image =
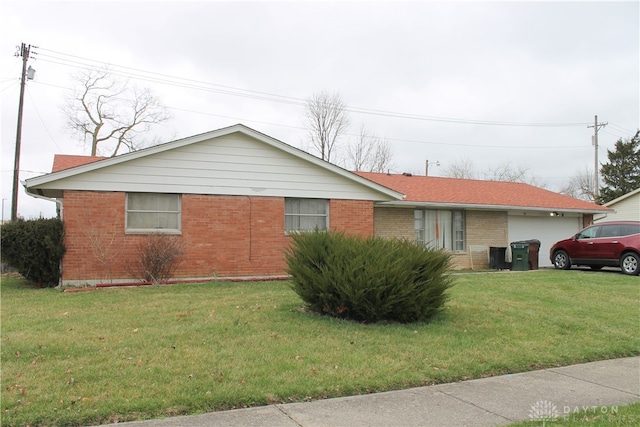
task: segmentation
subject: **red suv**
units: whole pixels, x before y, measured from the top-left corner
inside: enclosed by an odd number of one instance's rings
[[[638,275],[640,271],[640,221],[625,221],[623,222],[612,222],[600,223],[587,227],[571,238],[557,242],[550,250],[550,258],[556,269],[569,269],[573,265],[585,265],[597,270],[605,266],[617,266],[621,268],[623,273],[630,275]]]

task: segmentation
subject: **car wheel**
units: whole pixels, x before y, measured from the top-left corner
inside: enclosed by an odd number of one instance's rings
[[[555,251],[553,258],[553,263],[555,268],[558,269],[568,270],[571,266],[571,262],[570,259],[568,255],[565,251],[561,250],[560,250],[556,252]]]
[[[622,255],[620,262],[620,266],[623,272],[624,273],[630,275],[638,275],[640,272],[640,256],[631,252],[629,252]]]

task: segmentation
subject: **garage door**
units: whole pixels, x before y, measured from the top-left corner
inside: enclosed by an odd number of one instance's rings
[[[539,252],[539,266],[552,266],[551,262],[549,258],[549,251],[552,245],[556,242],[570,237],[582,229],[582,219],[578,217],[559,217],[539,216],[509,215],[508,220],[508,238],[510,242],[522,240],[537,239],[541,241],[541,246]]]

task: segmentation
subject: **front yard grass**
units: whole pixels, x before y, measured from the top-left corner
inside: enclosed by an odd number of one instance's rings
[[[640,280],[619,273],[555,270],[514,273],[458,274],[444,310],[429,323],[367,325],[307,314],[299,309],[303,303],[285,282],[214,283],[110,289],[70,293],[31,287],[21,279],[3,278],[1,286],[2,425],[84,425],[189,414],[272,403],[298,401],[398,389],[640,354]]]

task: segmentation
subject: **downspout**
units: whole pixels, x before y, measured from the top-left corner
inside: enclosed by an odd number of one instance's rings
[[[252,261],[252,249],[253,240],[252,219],[252,200],[251,196],[247,196],[249,204],[249,263],[253,262]]]

